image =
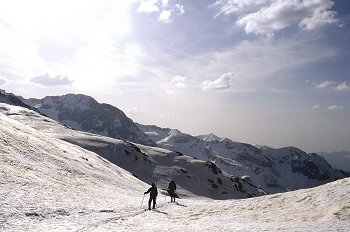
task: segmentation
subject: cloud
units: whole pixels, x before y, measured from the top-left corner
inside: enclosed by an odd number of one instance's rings
[[[236,81],[241,80],[244,76],[244,83],[240,83],[239,91],[243,89],[250,91],[256,85],[256,80],[270,79],[275,73],[282,72],[293,72],[296,68],[324,60],[337,55],[338,50],[325,46],[321,48],[316,44],[304,38],[294,37],[281,39],[277,41],[273,41],[265,38],[260,38],[255,41],[243,41],[234,46],[218,51],[204,53],[181,60],[176,60],[168,65],[170,70],[177,70],[178,73],[182,73],[198,83],[203,83],[203,80],[213,80],[218,78],[224,73],[232,72],[233,69],[236,77],[240,77]],[[235,83],[235,90],[237,84]]]
[[[336,14],[336,12],[334,11],[328,11],[324,10],[322,11],[318,11],[314,12],[312,16],[304,18],[304,19],[300,21],[299,26],[300,27],[305,30],[312,30],[325,25],[328,24],[333,24],[338,22],[339,20],[335,18]]]
[[[247,14],[245,14],[236,21],[237,25],[245,28],[246,33],[252,33],[266,35],[272,35],[276,32],[290,27],[297,26],[305,30],[312,30],[327,24],[332,24],[338,22],[336,18],[336,12],[329,10],[333,7],[334,2],[330,0],[291,0],[287,1],[277,0],[269,0],[253,1],[249,0],[245,1],[241,0],[222,0],[213,5],[220,5],[220,10],[219,14],[226,14],[224,15],[244,13],[249,9],[255,9],[255,11],[251,11]]]
[[[73,83],[73,81],[68,79],[68,77],[66,76],[61,76],[59,75],[52,77],[47,73],[44,75],[35,77],[31,79],[32,82],[45,86],[56,86],[69,85]]]
[[[350,91],[350,87],[346,82],[338,83],[333,81],[329,81],[327,80],[315,85],[317,86],[314,87],[321,89],[331,88],[337,91],[342,92],[346,91]]]
[[[321,108],[322,107],[318,104],[314,104],[316,105],[312,106],[313,107],[311,108],[316,110]]]
[[[227,74],[223,74],[222,76],[215,80],[211,81],[212,80],[207,80],[202,83],[202,90],[223,90],[228,89],[232,87],[234,83],[234,75],[231,73],[225,73]]]
[[[60,74],[74,79],[77,88],[81,91],[85,88],[108,86],[119,76],[133,75],[138,67],[135,61],[131,60],[128,56],[122,53],[125,37],[131,30],[131,21],[135,7],[135,1],[111,1],[107,0],[93,1],[78,0],[74,1],[63,0],[41,1],[34,0],[30,2],[22,2],[19,10],[17,1],[12,1],[0,6],[0,64],[1,62],[0,73],[5,72],[13,76],[18,76],[17,82],[28,82],[31,77],[37,77],[47,72]],[[96,83],[96,77],[103,80]],[[5,76],[10,80],[9,75]]]
[[[321,83],[316,85],[316,88],[326,88],[331,86],[335,84],[335,82],[331,81],[325,81],[321,82]]]
[[[172,21],[169,19],[171,15],[171,11],[167,10],[163,10],[159,16],[158,20],[164,22],[168,23]]]
[[[175,7],[176,12],[179,12],[177,13],[181,15],[185,13],[184,6],[180,4],[176,4],[174,5]]]
[[[162,5],[165,7],[167,7],[169,3],[169,0],[161,0]]]
[[[138,12],[149,13],[158,12],[160,10],[158,6],[158,0],[141,0],[139,5],[137,9]]]
[[[186,77],[182,76],[178,76],[180,75],[173,77],[171,81],[171,82],[175,83],[177,88],[186,88],[187,86],[185,85]]]
[[[341,110],[345,109],[345,107],[336,105],[332,105],[328,107],[328,110],[333,111]]]
[[[247,10],[247,8],[250,9],[260,5],[268,3],[271,0],[218,0],[211,6],[214,7],[219,7],[219,13],[214,17],[216,17],[222,14],[227,15],[229,15],[238,12]]]
[[[348,86],[346,82],[342,82],[344,83],[340,83],[335,89],[335,90],[340,91],[350,91],[350,86]]]
[[[158,15],[158,20],[165,23],[170,23],[172,20],[169,18],[176,13],[177,15],[181,15],[185,13],[184,6],[176,1],[174,0],[140,0],[139,5],[137,9],[138,12],[143,13],[153,13],[160,12],[159,17]]]

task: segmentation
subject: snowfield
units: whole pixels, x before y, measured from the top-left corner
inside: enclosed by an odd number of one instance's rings
[[[156,210],[146,211],[148,197],[142,194],[150,187],[130,173],[94,153],[55,137],[49,127],[38,129],[32,125],[30,121],[17,120],[16,117],[22,117],[18,112],[18,107],[6,114],[0,113],[0,231],[150,231],[340,231],[350,231],[350,177],[314,188],[241,200],[215,200],[197,196],[185,197],[176,203],[169,203],[170,199],[159,191]],[[1,103],[0,108],[13,107]],[[25,114],[32,114],[29,110]]]

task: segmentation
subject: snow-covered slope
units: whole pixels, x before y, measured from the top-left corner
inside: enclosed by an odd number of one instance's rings
[[[159,196],[156,211],[144,211],[148,200],[142,198],[142,193],[148,186],[135,178],[129,173],[117,167],[96,154],[50,136],[57,129],[59,135],[64,128],[54,127],[54,121],[46,119],[50,125],[42,125],[42,130],[38,130],[36,123],[44,118],[37,114],[21,108],[7,106],[2,104],[1,108],[7,115],[0,113],[0,168],[0,231],[7,231],[196,231],[347,231],[350,226],[350,178],[344,179],[316,188],[243,200],[233,200],[217,201],[195,198],[181,199],[175,204],[168,203],[168,199]],[[28,117],[36,118],[37,122],[28,119]],[[27,125],[23,123],[27,117]]]
[[[38,109],[42,113],[53,119],[63,123],[77,130],[89,132],[111,137],[148,145],[154,145],[147,135],[142,132],[134,123],[131,119],[126,116],[124,112],[113,106],[108,104],[101,104],[91,97],[80,94],[68,94],[61,96],[49,96],[42,99],[22,99],[25,103]]]
[[[165,129],[146,126],[140,127],[146,134],[150,134],[154,131],[154,134],[163,135],[151,139],[160,138],[160,140],[153,140],[161,147],[171,150],[177,151],[197,158],[214,162],[219,168],[228,173],[236,176],[240,176],[250,180],[259,185],[264,189],[271,193],[282,192],[304,188],[314,187],[349,175],[343,171],[334,169],[321,157],[315,154],[307,154],[298,148],[290,147],[275,149],[264,146],[257,147],[247,144],[236,142],[226,138],[220,138],[212,134],[199,136],[195,137],[181,132],[177,130]]]
[[[72,144],[58,139],[64,133],[66,138],[76,138],[85,143],[92,143],[103,148],[105,142],[114,141],[112,139],[75,131],[25,108],[0,103],[0,231],[7,231],[202,231],[347,231],[350,227],[350,177],[315,188],[240,200],[212,200],[193,196],[189,198],[185,196],[174,205],[162,194],[157,197],[157,210],[145,211],[148,199],[143,197],[143,193],[149,186],[122,169],[94,153]],[[171,152],[137,145],[142,150],[165,155]],[[134,154],[135,145],[130,144],[122,148]]]
[[[177,152],[132,143],[98,135],[73,130],[53,120],[26,109],[4,104],[0,104],[0,112],[49,136],[57,138],[79,146],[88,150],[92,151],[131,173],[136,177],[148,183],[157,182],[159,188],[166,188],[171,179],[175,180],[179,187],[179,193],[183,195],[195,195],[208,197],[216,199],[244,198],[263,195],[263,191],[257,187],[252,183],[224,173],[219,169],[213,163],[195,159]]]
[[[1,113],[0,114],[0,230],[23,231],[50,231],[81,224],[77,219],[90,221],[90,217],[99,218],[104,211],[114,209],[119,205],[129,209],[139,209],[139,202],[135,203],[132,199],[139,196],[148,186],[133,176],[128,172],[114,165],[96,154],[55,138],[43,132],[15,119],[16,116],[29,113],[36,118],[42,116],[26,109],[12,106],[15,110],[11,112],[12,116],[7,116]],[[0,103],[2,110],[9,107]],[[65,225],[60,221],[65,220]]]

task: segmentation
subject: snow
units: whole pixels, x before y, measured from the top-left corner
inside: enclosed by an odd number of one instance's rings
[[[66,120],[61,120],[61,124],[62,122],[63,124],[68,126],[69,127],[76,129],[74,130],[78,130],[82,131],[81,124],[77,123],[76,121]],[[51,117],[54,119],[58,120],[57,118]],[[51,116],[53,114],[50,114],[50,118]]]
[[[168,150],[160,148],[147,146],[136,144],[94,134],[73,130],[55,121],[30,110],[21,107],[9,106],[0,106],[0,111],[12,118],[46,134],[49,137],[54,137],[79,146],[104,157],[111,162],[128,171],[139,178],[143,181],[148,183],[157,182],[161,188],[166,188],[169,181],[173,178],[181,187],[178,193],[188,196],[195,194],[216,199],[246,198],[247,197],[264,195],[257,188],[247,182],[242,182],[245,191],[242,192],[237,190],[231,176],[218,170],[214,164]]]
[[[169,132],[172,130],[168,128],[161,128],[157,126],[153,125],[144,125],[137,123],[135,123],[138,128],[150,137],[153,142],[156,142],[161,140],[169,136]]]
[[[176,130],[171,130],[168,136],[157,142],[160,147],[180,152],[187,155],[191,155],[199,159],[211,161],[215,163],[220,169],[232,175],[237,176],[248,175],[252,183],[256,185],[260,185],[263,189],[270,193],[284,192],[303,188],[319,186],[332,180],[342,178],[348,175],[332,168],[323,158],[315,154],[307,154],[298,148],[290,147],[275,149],[264,146],[255,147],[249,144],[239,143],[226,138],[219,139],[218,137],[212,134],[194,137]],[[141,129],[156,129],[147,127]]]
[[[170,199],[161,193],[157,199],[157,210],[143,210],[147,207],[148,195],[144,197],[143,193],[149,186],[126,171],[111,163],[97,154],[56,138],[55,133],[60,134],[63,130],[51,118],[42,123],[42,127],[20,115],[19,109],[28,114],[32,111],[0,103],[0,108],[7,107],[6,115],[0,112],[0,231],[170,231],[348,231],[350,227],[350,177],[314,188],[241,200],[214,200],[197,196],[180,198],[177,203],[169,203]],[[159,148],[152,149],[143,145],[142,149],[147,150],[154,155],[166,155],[167,150]],[[72,131],[70,135],[74,137],[78,132]],[[31,117],[39,117],[35,112]]]
[[[196,136],[196,137],[201,139],[202,140],[209,142],[219,141],[223,139],[219,137],[212,133],[208,134]]]

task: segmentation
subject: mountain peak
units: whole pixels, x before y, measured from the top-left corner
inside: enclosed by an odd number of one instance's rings
[[[195,137],[202,139],[200,140],[203,140],[209,142],[214,142],[222,140],[223,139],[219,137],[212,133],[208,133],[210,134],[199,135]]]
[[[26,100],[27,104],[37,107],[42,113],[55,120],[59,121],[72,128],[79,130],[93,133],[142,144],[153,145],[153,143],[146,134],[145,134],[134,124],[132,120],[125,115],[123,111],[111,105],[97,102],[95,99],[89,96],[81,94],[67,94],[60,96],[48,96],[42,99],[30,99]]]
[[[65,94],[67,95],[57,96],[49,96],[42,99],[42,104],[45,105],[59,104],[62,107],[67,109],[76,110],[86,110],[92,107],[98,103],[95,99],[89,96],[81,94]]]

